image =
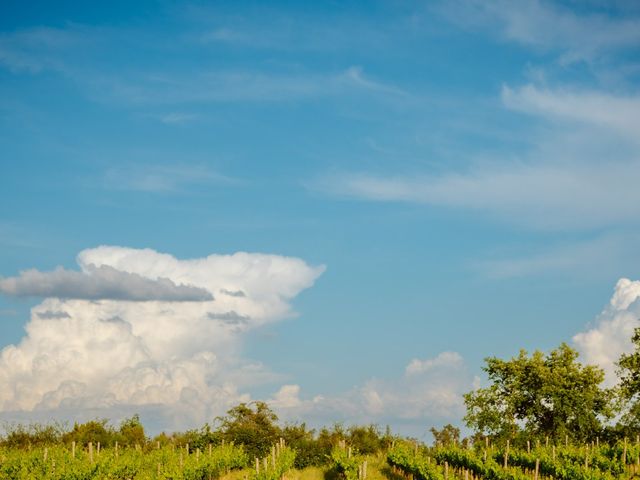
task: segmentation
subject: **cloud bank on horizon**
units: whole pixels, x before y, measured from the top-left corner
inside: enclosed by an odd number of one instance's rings
[[[274,375],[264,366],[244,359],[240,350],[243,334],[259,326],[293,316],[290,302],[299,292],[311,286],[324,270],[323,266],[312,267],[297,258],[247,253],[183,260],[153,250],[103,246],[82,251],[77,257],[82,272],[59,270],[50,273],[26,272],[15,278],[2,279],[0,290],[7,295],[50,295],[32,310],[32,318],[26,326],[26,335],[19,344],[6,346],[0,354],[0,411],[23,411],[108,410],[123,406],[161,406],[165,426],[175,426],[169,419],[185,416],[185,424],[203,422],[232,404],[250,398],[240,389],[272,380]]]
[[[6,295],[48,296],[34,308],[22,342],[5,347],[0,353],[0,382],[7,387],[0,390],[0,417],[7,419],[67,417],[119,416],[135,410],[153,419],[152,429],[179,429],[202,424],[239,402],[252,400],[250,389],[263,385],[275,385],[281,378],[267,366],[247,360],[242,349],[243,336],[257,327],[292,316],[290,301],[301,291],[312,286],[326,267],[313,267],[296,258],[259,254],[210,255],[206,258],[183,260],[148,249],[103,246],[82,251],[77,258],[81,272],[60,269],[46,273],[31,270],[1,281],[0,291]],[[372,379],[339,395],[303,398],[299,384],[282,384],[268,401],[287,420],[303,418],[318,423],[340,420],[367,422],[384,420],[410,424],[417,419],[432,418],[455,419],[463,413],[462,395],[473,381],[461,356],[455,352],[444,352],[429,360],[412,359],[403,376],[392,380]]]

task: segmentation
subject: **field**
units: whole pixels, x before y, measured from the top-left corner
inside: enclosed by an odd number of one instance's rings
[[[202,451],[190,449],[188,445],[145,445],[145,447],[100,449],[98,445],[89,444],[83,447],[69,445],[24,449],[0,449],[0,480],[87,480],[92,479],[117,480],[281,480],[516,480],[607,480],[640,478],[640,445],[623,442],[614,445],[552,446],[537,445],[526,448],[513,448],[507,445],[498,446],[484,445],[468,448],[453,445],[435,448],[397,439],[390,448],[371,455],[360,455],[342,441],[335,446],[325,465],[298,469],[293,468],[296,451],[280,442],[273,446],[269,454],[261,458],[249,459],[243,448],[232,445],[209,446]]]

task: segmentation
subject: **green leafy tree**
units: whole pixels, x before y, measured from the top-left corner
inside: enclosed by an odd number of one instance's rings
[[[93,420],[83,423],[75,423],[72,430],[64,434],[62,439],[64,443],[70,443],[74,441],[79,445],[87,446],[90,442],[96,445],[99,443],[104,447],[112,446],[117,439],[116,432],[108,424],[108,419],[102,419],[100,420]]]
[[[377,425],[372,424],[367,426],[351,426],[348,430],[348,443],[360,453],[364,455],[376,453],[383,447],[384,439]]]
[[[618,362],[618,375],[620,379],[619,390],[622,408],[622,416],[620,421],[620,425],[627,435],[632,432],[636,434],[640,432],[640,327],[635,329],[632,338],[632,342],[634,346],[634,351],[628,354],[622,354]]]
[[[147,440],[145,435],[144,428],[137,413],[130,418],[125,419],[121,423],[119,431],[119,435],[121,443],[131,446],[137,445],[144,446]]]
[[[512,439],[520,431],[528,436],[549,437],[561,440],[567,436],[573,440],[584,441],[594,439],[602,430],[604,420],[611,417],[611,392],[599,386],[605,378],[602,369],[594,366],[585,366],[577,361],[578,353],[564,343],[546,355],[537,350],[530,356],[523,349],[518,356],[506,361],[493,357],[487,358],[484,369],[491,383],[489,387],[473,391],[465,395],[465,403],[467,407],[466,424],[480,434]]]
[[[12,448],[25,448],[33,446],[53,445],[59,442],[63,435],[64,431],[61,425],[55,424],[41,425],[43,424],[34,423],[27,426],[21,424],[5,425],[6,436],[1,443],[5,446]]]
[[[249,403],[242,403],[230,409],[225,417],[217,417],[220,427],[221,438],[234,443],[244,445],[250,458],[265,456],[269,452],[271,447],[279,439],[281,431],[277,424],[278,417],[265,402],[257,401]]]
[[[439,430],[434,427],[431,428],[430,431],[434,437],[434,441],[436,445],[448,446],[458,444],[460,440],[460,429],[450,424],[446,424],[443,428]]]
[[[281,434],[287,445],[296,450],[295,467],[301,469],[310,466],[319,466],[327,463],[331,450],[331,443],[323,443],[316,439],[314,430],[308,428],[304,422],[300,424],[290,424],[285,426],[282,430]]]

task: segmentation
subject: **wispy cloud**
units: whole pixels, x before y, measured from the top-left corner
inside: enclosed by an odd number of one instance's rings
[[[0,33],[0,63],[15,73],[24,72],[36,73],[48,69],[61,69],[64,64],[62,54],[70,49],[79,45],[86,39],[82,33],[76,29],[65,29],[45,27],[36,27],[9,33]]]
[[[506,39],[530,46],[557,51],[561,54],[560,62],[567,63],[583,60],[592,61],[615,50],[637,47],[640,42],[640,15],[632,11],[618,17],[610,16],[594,11],[586,13],[579,13],[548,1],[538,0],[525,0],[516,2],[505,0],[461,0],[454,2],[445,2],[443,10],[448,17],[460,25],[475,28],[497,28]]]
[[[230,65],[220,62],[198,65],[190,71],[179,69],[168,70],[153,62],[142,65],[123,63],[114,65],[87,60],[99,54],[103,47],[117,41],[122,48],[139,49],[139,32],[78,25],[74,24],[64,28],[41,27],[0,34],[0,64],[15,73],[54,71],[68,79],[89,97],[97,102],[108,102],[126,106],[171,105],[231,102],[277,102],[331,96],[347,95],[360,91],[375,95],[397,95],[403,93],[401,89],[365,74],[361,67],[348,65],[342,68],[303,70],[299,66],[287,68],[281,64],[279,69],[273,66],[261,68],[250,62],[247,66]],[[155,117],[166,124],[179,124],[194,120],[196,115],[177,110]],[[175,36],[176,49],[189,55],[207,46],[187,41],[180,35]],[[223,28],[213,36],[229,40],[244,36]]]
[[[186,164],[184,165],[132,165],[124,167],[113,167],[104,172],[103,183],[104,188],[116,190],[126,190],[153,193],[186,193],[190,187],[218,185],[238,185],[239,181],[213,171],[204,166]]]
[[[179,112],[173,112],[164,114],[155,117],[163,123],[171,125],[175,124],[179,125],[189,123],[197,119],[199,115],[194,114]]]
[[[508,108],[552,119],[565,120],[606,129],[627,137],[636,142],[640,142],[640,95],[617,95],[600,91],[563,89],[557,90],[545,89],[529,84],[516,89],[504,86],[502,90],[502,100]]]
[[[544,275],[563,275],[582,279],[597,277],[604,275],[614,276],[624,272],[632,272],[640,266],[640,258],[637,254],[637,245],[640,237],[637,233],[621,233],[607,234],[584,240],[563,241],[558,245],[547,245],[516,254],[494,256],[492,258],[474,262],[472,266],[476,270],[491,278],[500,279]]]
[[[531,228],[557,229],[592,228],[629,222],[635,224],[640,217],[640,193],[636,179],[640,177],[640,162],[608,165],[535,165],[519,164],[477,167],[467,172],[438,175],[391,175],[349,174],[326,177],[315,182],[311,187],[335,195],[367,200],[417,203],[442,207],[451,207],[479,212]]]
[[[86,80],[91,92],[100,91],[103,99],[106,92],[110,100],[134,106],[190,104],[238,102],[274,102],[300,100],[352,94],[358,92],[381,95],[396,95],[403,94],[401,89],[365,75],[362,68],[352,66],[340,71],[323,72],[236,70],[226,70],[222,69],[184,74],[167,73],[134,75],[129,76],[118,74],[96,76]],[[96,96],[96,101],[101,101],[100,96]]]
[[[344,10],[320,15],[309,15],[301,11],[293,12],[284,12],[280,9],[264,4],[258,7],[238,8],[229,11],[217,5],[192,5],[187,6],[182,13],[199,33],[189,36],[192,41],[214,47],[221,46],[283,52],[302,52],[309,53],[359,50],[393,51],[393,37],[410,27],[411,17],[404,12],[390,9],[384,22],[375,22],[374,26],[365,15]]]
[[[617,225],[637,225],[640,218],[640,191],[637,187],[637,180],[640,176],[640,99],[637,95],[619,96],[598,91],[584,91],[541,89],[532,85],[515,89],[503,87],[502,100],[505,108],[539,117],[542,125],[552,125],[553,129],[532,130],[531,136],[534,147],[516,157],[499,156],[466,162],[466,166],[443,172],[379,173],[361,172],[326,175],[310,183],[308,187],[333,195],[373,201],[415,203],[439,207],[448,207],[475,212],[527,227],[559,230],[596,228]]]

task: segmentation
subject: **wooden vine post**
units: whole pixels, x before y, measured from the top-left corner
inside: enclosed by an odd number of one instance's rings
[[[508,459],[510,443],[510,440],[507,440],[506,447],[504,455],[504,463],[503,465],[505,469],[507,468],[508,464]]]

